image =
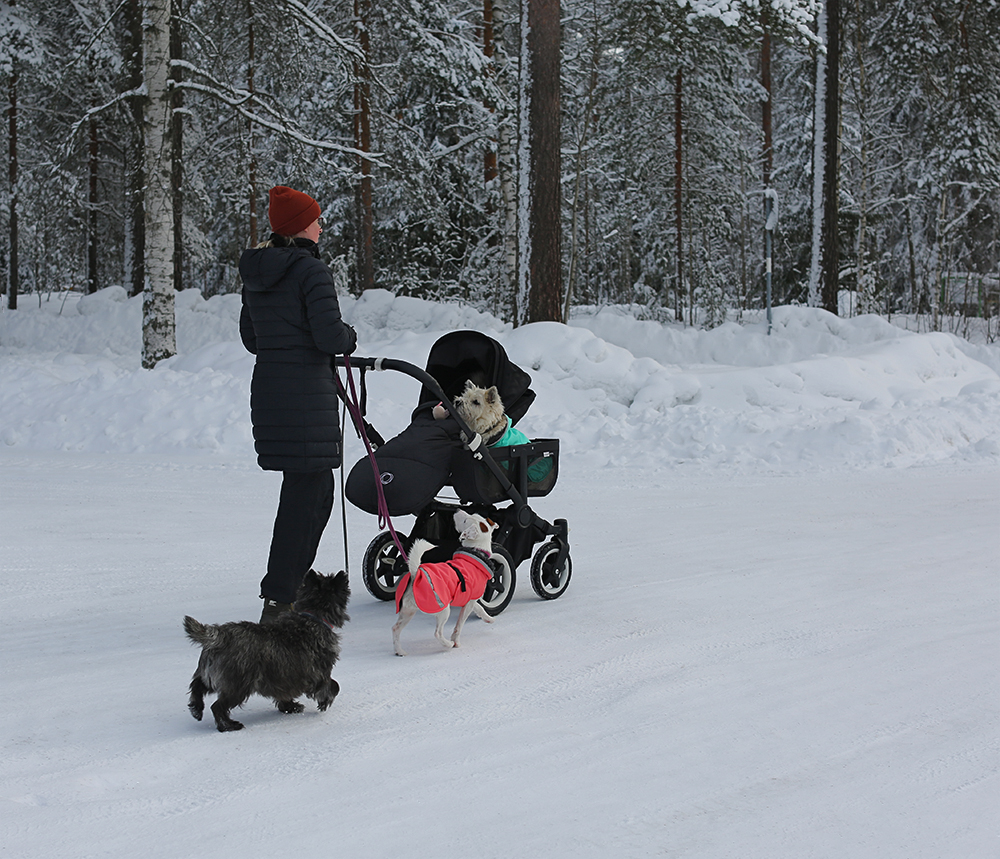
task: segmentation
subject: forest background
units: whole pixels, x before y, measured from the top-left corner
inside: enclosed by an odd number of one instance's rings
[[[925,328],[956,330],[978,317],[994,338],[998,311],[998,209],[1000,197],[1000,0],[410,0],[0,0],[0,73],[7,98],[7,178],[0,201],[0,263],[7,306],[16,309],[18,296],[123,285],[133,294],[197,287],[205,297],[239,290],[239,252],[266,237],[266,190],[277,183],[305,189],[322,203],[325,222],[321,250],[342,287],[356,295],[371,287],[434,300],[463,300],[512,323],[567,318],[574,305],[628,304],[639,316],[711,327],[772,302],[822,305],[833,312],[911,314]],[[531,246],[553,248],[555,264],[547,270],[528,253]],[[533,194],[547,181],[553,194],[539,216]],[[147,319],[174,314],[170,305],[147,305]],[[165,354],[148,346],[148,367]]]

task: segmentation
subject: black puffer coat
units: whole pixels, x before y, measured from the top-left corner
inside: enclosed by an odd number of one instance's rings
[[[319,260],[315,242],[297,238],[293,247],[268,247],[244,251],[238,268],[244,284],[240,331],[244,346],[257,356],[251,387],[251,417],[259,467],[268,470],[304,472],[337,468],[341,461],[341,440],[337,394],[331,355],[351,353],[357,344],[354,330],[342,320],[332,276],[326,265]]]

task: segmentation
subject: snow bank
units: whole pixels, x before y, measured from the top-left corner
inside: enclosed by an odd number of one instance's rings
[[[710,331],[640,320],[617,307],[577,315],[570,326],[547,323],[514,328],[468,306],[427,302],[378,290],[342,299],[343,316],[359,330],[359,354],[392,356],[423,366],[431,344],[446,331],[469,327],[497,337],[516,362],[531,373],[538,399],[521,425],[529,435],[560,438],[565,451],[584,456],[592,466],[634,463],[657,467],[699,466],[786,471],[908,465],[956,459],[1000,459],[1000,348],[969,343],[950,334],[906,332],[873,315],[844,320],[816,308],[776,307],[772,334],[761,324],[726,324]],[[178,355],[149,371],[140,369],[141,300],[113,286],[89,297],[71,296],[0,313],[0,449],[70,450],[103,453],[197,453],[239,459],[252,455],[247,391],[254,361],[238,342],[239,295],[216,296],[206,301],[194,289],[177,295]],[[372,422],[388,437],[404,427],[418,387],[409,377],[386,373],[370,378]]]

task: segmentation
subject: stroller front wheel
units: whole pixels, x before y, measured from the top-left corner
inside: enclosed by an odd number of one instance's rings
[[[391,532],[385,530],[375,537],[366,550],[362,563],[364,584],[371,595],[377,599],[384,601],[394,600],[398,578],[395,574],[395,568],[399,553]]]
[[[499,568],[495,573],[493,578],[488,584],[484,595],[478,602],[490,617],[498,615],[507,608],[513,596],[516,580],[516,572],[512,557],[507,550],[500,546],[494,545],[492,549],[492,560],[496,562]]]
[[[560,597],[568,587],[572,573],[572,564],[568,553],[561,569],[555,568],[560,546],[555,540],[546,543],[538,549],[532,560],[530,573],[532,586],[537,595],[543,599],[550,600]]]

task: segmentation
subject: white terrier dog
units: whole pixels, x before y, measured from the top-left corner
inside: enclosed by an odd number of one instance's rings
[[[435,637],[445,648],[460,647],[460,636],[464,623],[473,610],[488,624],[494,621],[478,603],[494,573],[487,562],[492,548],[492,534],[496,527],[494,521],[458,509],[453,516],[462,546],[455,553],[451,561],[421,565],[421,557],[434,545],[423,539],[415,540],[408,558],[409,573],[399,581],[396,594],[398,619],[392,628],[395,653],[399,656],[407,655],[400,645],[400,633],[418,611],[437,615]],[[452,605],[462,607],[450,640],[444,639],[443,632]]]
[[[496,387],[482,388],[468,380],[462,394],[454,398],[454,408],[470,428],[481,436],[487,444],[497,440],[508,427],[503,403]],[[438,419],[443,418],[448,412],[441,403],[433,408],[433,416]]]

